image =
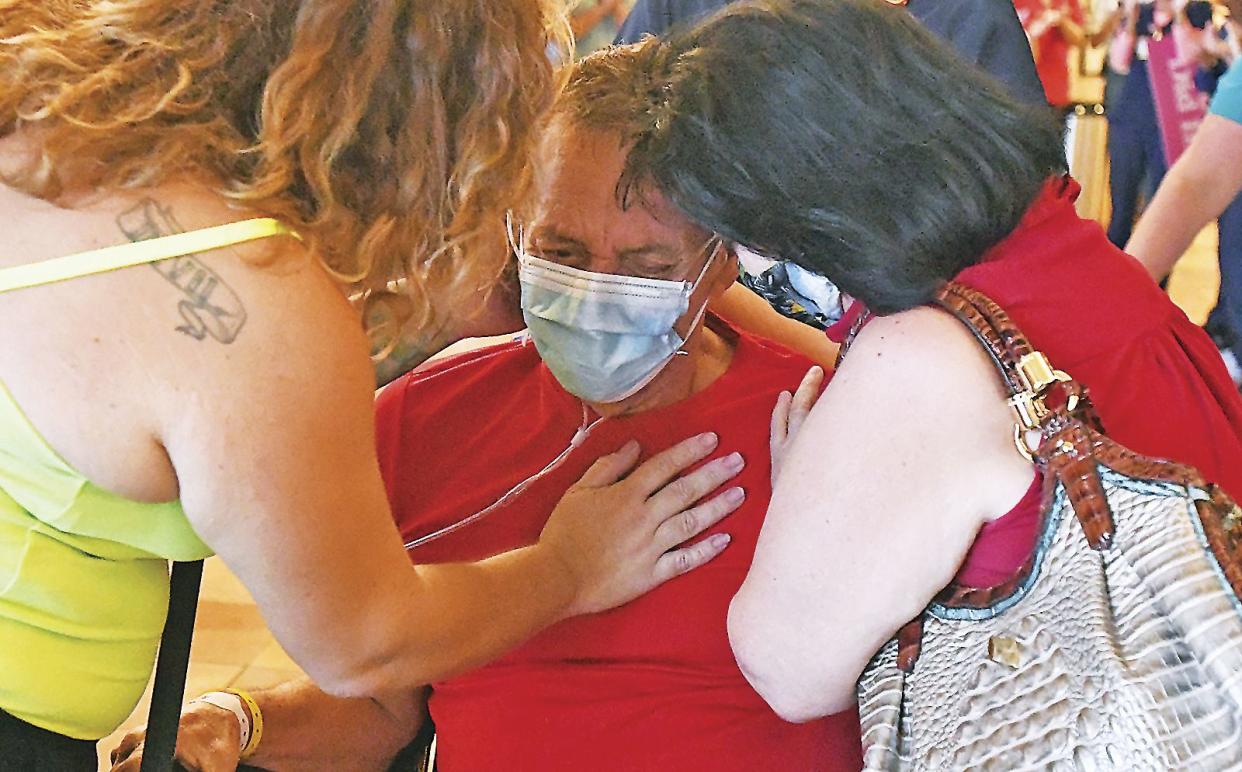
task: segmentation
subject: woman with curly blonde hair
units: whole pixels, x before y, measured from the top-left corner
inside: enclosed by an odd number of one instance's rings
[[[620,482],[637,460],[633,447],[604,458],[565,498],[537,544],[474,564],[410,567],[393,526],[374,454],[371,353],[464,333],[506,271],[503,210],[520,202],[528,184],[532,137],[555,86],[545,49],[565,23],[550,0],[281,0],[0,2],[0,315],[0,744],[14,769],[94,768],[93,742],[125,719],[147,683],[166,609],[169,559],[194,559],[216,551],[251,590],[276,637],[311,677],[332,694],[361,697],[440,678],[488,660],[563,617],[615,606],[712,557],[708,544],[677,551],[693,501],[722,481],[721,465],[709,464],[660,498],[649,496],[713,449],[710,437],[685,442]]]

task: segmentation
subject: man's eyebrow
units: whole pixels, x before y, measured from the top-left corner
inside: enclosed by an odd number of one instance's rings
[[[571,244],[587,252],[585,243],[578,239],[567,235],[550,226],[538,226],[531,231],[530,235],[532,239],[537,239],[541,241],[554,241],[566,244]]]
[[[652,256],[668,258],[675,258],[680,260],[681,256],[681,250],[666,244],[648,244],[624,249],[619,254],[620,259],[626,259],[648,255]]]

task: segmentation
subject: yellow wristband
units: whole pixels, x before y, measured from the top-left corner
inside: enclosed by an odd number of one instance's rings
[[[226,693],[234,694],[244,702],[251,714],[251,731],[249,739],[239,756],[242,761],[251,758],[256,752],[263,736],[264,726],[263,717],[260,707],[251,695],[243,690],[235,689],[225,689]]]

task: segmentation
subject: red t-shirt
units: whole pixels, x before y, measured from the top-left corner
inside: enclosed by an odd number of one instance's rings
[[[1040,18],[1054,9],[1059,10],[1081,27],[1084,23],[1084,15],[1078,0],[1014,0],[1019,18],[1029,34],[1034,31],[1037,36],[1032,42],[1035,64],[1049,104],[1058,107],[1065,107],[1069,105],[1070,66],[1068,58],[1072,48],[1059,28],[1053,26],[1045,27]]]
[[[1108,436],[1139,454],[1189,464],[1237,498],[1242,497],[1242,400],[1210,338],[1153,282],[1138,261],[1110,244],[1099,225],[1078,215],[1073,205],[1081,188],[1067,177],[1050,180],[1015,230],[955,280],[990,297],[1006,311],[1035,347],[1047,355],[1051,363],[1086,386]],[[956,580],[966,586],[985,587],[1002,583],[1021,567],[1032,550],[1039,525],[1038,480],[1011,512],[986,526],[978,536]],[[858,302],[829,334],[838,340],[864,310]]]
[[[740,450],[748,466],[735,482],[747,491],[747,503],[711,531],[731,533],[731,545],[716,560],[614,611],[563,621],[493,664],[434,685],[429,707],[439,733],[440,769],[449,772],[504,769],[653,771],[854,770],[861,768],[861,747],[856,710],[801,725],[783,722],[749,686],[735,663],[726,632],[727,607],[747,573],[770,496],[769,421],[779,391],[795,389],[811,361],[742,334],[729,370],[708,388],[679,403],[633,416],[602,420],[560,466],[483,519],[412,551],[411,558],[420,563],[472,560],[535,542],[559,498],[599,456],[637,438],[645,458],[699,432],[714,431],[721,437],[720,454]],[[399,380],[381,393],[377,408],[379,452],[397,524],[408,542],[482,510],[561,454],[583,422],[583,404],[563,390],[542,364],[532,344],[510,343],[453,359]]]

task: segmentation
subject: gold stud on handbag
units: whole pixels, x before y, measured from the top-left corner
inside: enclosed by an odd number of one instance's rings
[[[1034,553],[1017,576],[1002,586],[981,590],[951,586],[873,658],[858,687],[867,770],[1061,769],[1146,771],[1242,769],[1242,509],[1190,467],[1139,456],[1104,436],[1083,388],[1036,353],[1009,317],[984,294],[951,284],[938,296],[939,304],[968,326],[989,352],[1011,396],[1019,445],[1044,473],[1042,527]]]

